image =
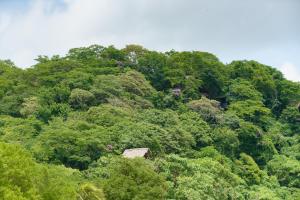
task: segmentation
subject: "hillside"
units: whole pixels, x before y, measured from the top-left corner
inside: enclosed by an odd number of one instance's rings
[[[222,64],[214,54],[203,52],[178,52],[173,50],[165,53],[148,50],[138,45],[129,45],[123,49],[94,45],[87,47],[71,49],[66,56],[39,56],[35,65],[27,69],[20,69],[10,61],[0,61],[0,200],[135,200],[172,199],[185,200],[230,199],[261,200],[300,199],[300,83],[287,81],[277,69],[252,61],[234,61],[229,64]],[[123,150],[132,148],[150,148],[149,158],[126,159],[122,157]]]

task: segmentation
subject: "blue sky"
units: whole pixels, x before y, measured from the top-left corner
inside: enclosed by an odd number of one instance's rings
[[[34,59],[39,55],[65,54],[70,48],[94,44],[111,45],[121,48],[130,43],[140,44],[147,48],[156,50],[165,51],[172,49],[179,50],[192,50],[207,51],[216,55],[225,63],[240,59],[256,60],[260,62],[277,68],[282,71],[289,80],[300,81],[300,11],[300,0],[178,0],[62,0],[0,0],[0,59],[11,59],[19,66],[25,68],[34,64]]]
[[[0,11],[3,12],[14,14],[18,14],[22,13],[26,15],[26,12],[30,11],[31,8],[38,2],[47,2],[47,0],[42,0],[38,1],[34,0],[0,0]],[[46,11],[51,12],[49,13],[53,12],[54,9],[65,9],[67,4],[65,2],[67,1],[61,0],[48,0]]]
[[[7,9],[12,9],[21,8],[28,5],[29,1],[27,0],[1,0],[0,3],[1,8],[4,9],[2,8]]]

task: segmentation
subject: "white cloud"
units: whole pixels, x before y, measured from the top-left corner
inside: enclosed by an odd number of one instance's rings
[[[300,82],[300,68],[297,67],[293,64],[289,62],[285,62],[284,64],[280,66],[279,70],[281,70],[281,71],[288,80],[296,81]]]
[[[9,24],[10,22],[10,17],[7,15],[3,13],[0,15],[0,34],[5,31],[5,30]]]
[[[101,1],[89,0],[82,1],[76,0],[66,0],[66,10],[54,9],[54,8],[49,11],[52,5],[47,1],[36,0],[32,2],[28,11],[19,15],[13,16],[1,16],[0,25],[1,30],[0,44],[1,48],[0,53],[1,58],[9,58],[16,62],[19,66],[26,67],[33,64],[33,59],[39,55],[64,54],[69,48],[96,43],[101,43],[98,38],[102,38],[107,44],[113,42],[110,35],[104,32],[109,25],[105,23],[111,20],[107,20],[115,15],[115,6],[108,0]],[[93,29],[98,28],[98,30]]]

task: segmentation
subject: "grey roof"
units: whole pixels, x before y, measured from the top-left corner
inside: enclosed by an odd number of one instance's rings
[[[131,149],[127,149],[123,152],[123,156],[126,158],[132,158],[141,157],[145,157],[146,155],[149,151],[149,149],[147,148],[135,148]]]

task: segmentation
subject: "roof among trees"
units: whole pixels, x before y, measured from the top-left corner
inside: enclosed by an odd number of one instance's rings
[[[123,156],[126,158],[130,158],[143,157],[147,156],[148,153],[149,155],[149,149],[147,148],[136,148],[132,149],[127,149],[123,152]]]

